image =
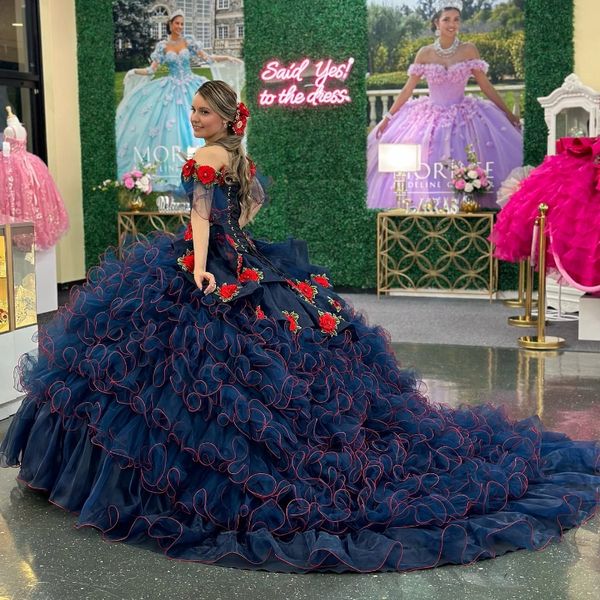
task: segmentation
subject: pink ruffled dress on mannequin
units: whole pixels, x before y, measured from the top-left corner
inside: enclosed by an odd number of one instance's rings
[[[8,126],[4,131],[3,150],[0,156],[0,214],[7,215],[21,221],[29,221],[34,223],[36,249],[43,250],[51,248],[67,230],[69,225],[68,215],[62,199],[45,163],[37,156],[27,151],[27,142],[26,131],[9,109]]]
[[[500,212],[491,237],[495,245],[495,255],[502,260],[516,262],[530,257],[535,219],[539,212],[539,204],[547,204],[548,244],[547,264],[550,273],[560,281],[589,293],[600,294],[600,137],[594,138],[569,138],[561,140],[558,145],[559,154],[550,156],[525,179]]]

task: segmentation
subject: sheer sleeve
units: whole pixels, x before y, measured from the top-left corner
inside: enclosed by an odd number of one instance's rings
[[[199,182],[195,182],[193,190],[192,205],[192,212],[196,214],[203,219],[208,220],[210,219],[211,210],[214,190],[214,186],[211,185],[207,186]]]
[[[268,199],[264,184],[259,176],[255,176],[251,181],[250,194],[252,199],[252,203],[254,206],[261,207],[266,204]]]
[[[203,45],[200,41],[189,35],[185,35],[184,38],[187,44],[187,47],[191,54],[196,54],[203,50]]]

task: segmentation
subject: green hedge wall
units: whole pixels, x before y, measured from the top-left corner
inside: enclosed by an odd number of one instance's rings
[[[264,0],[247,0],[244,5],[246,38],[244,48],[247,78],[247,96],[252,116],[249,127],[249,152],[264,173],[272,178],[271,202],[253,227],[255,235],[275,240],[290,235],[307,240],[312,261],[329,268],[337,285],[352,287],[375,287],[375,213],[366,209],[366,99],[365,76],[367,69],[367,33],[366,2],[362,0],[298,0],[293,3]],[[257,97],[261,86],[257,75],[268,60],[275,57],[286,64],[304,56],[314,59],[331,58],[339,62],[353,56],[355,63],[347,83],[353,102],[339,107],[326,107],[306,109],[258,108]]]
[[[253,113],[249,133],[249,150],[264,172],[273,178],[272,201],[254,226],[255,234],[271,239],[281,239],[293,235],[307,240],[313,261],[329,267],[338,286],[370,288],[375,287],[375,213],[365,208],[366,133],[365,129],[366,101],[364,73],[367,69],[367,36],[366,3],[362,0],[322,0],[316,8],[313,0],[300,0],[292,4],[267,0],[245,0],[246,25],[245,56],[248,79],[247,97]],[[78,47],[80,113],[86,265],[96,264],[99,253],[116,242],[116,222],[117,202],[106,194],[91,191],[94,184],[115,176],[116,164],[114,121],[115,111],[112,0],[76,0]],[[528,0],[526,4],[526,100],[525,163],[536,164],[543,159],[546,147],[546,128],[537,98],[554,90],[573,69],[573,0]],[[264,63],[274,57],[286,63],[302,56],[317,59],[327,57],[340,61],[353,55],[355,64],[348,82],[353,102],[342,107],[292,110],[278,108],[258,109],[256,100],[260,85],[257,75]],[[510,280],[513,272],[501,274],[501,288],[506,289],[506,274]]]
[[[116,172],[114,68],[114,35],[112,13],[112,0],[76,0],[79,92],[83,193],[85,257],[87,267],[97,263],[99,255],[110,245],[115,245],[117,240],[116,212],[118,207],[115,198],[109,194],[92,191],[93,186],[108,178],[114,179]]]
[[[574,5],[572,0],[528,0],[525,4],[526,31],[525,56],[525,147],[524,164],[538,165],[543,159],[547,149],[547,130],[542,109],[537,98],[549,94],[563,83],[565,77],[574,71]]]

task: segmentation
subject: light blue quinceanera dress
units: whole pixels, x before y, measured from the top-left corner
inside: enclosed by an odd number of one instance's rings
[[[201,44],[190,36],[185,36],[187,46],[178,53],[167,50],[167,41],[160,41],[151,56],[152,61],[168,67],[168,76],[153,79],[147,76],[138,77],[138,85],[125,85],[125,94],[117,109],[116,128],[118,175],[122,177],[124,173],[142,164],[153,163],[158,166],[154,188],[162,192],[179,188],[181,167],[185,160],[180,153],[186,153],[188,147],[203,145],[200,141],[194,138],[189,119],[189,110],[194,94],[207,79],[192,72],[189,60],[202,49]]]

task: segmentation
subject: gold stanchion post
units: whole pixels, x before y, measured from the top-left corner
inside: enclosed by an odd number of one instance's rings
[[[524,268],[526,280],[525,285],[525,314],[508,318],[508,324],[518,327],[535,327],[538,321],[538,317],[532,316],[533,298],[532,300],[533,290],[533,269],[529,257],[525,262]],[[536,227],[538,224],[538,219],[536,219]],[[539,301],[539,293],[538,295],[538,303]]]
[[[539,222],[539,236],[538,271],[539,275],[538,282],[538,303],[537,336],[524,336],[519,338],[519,346],[523,348],[542,350],[554,350],[560,348],[565,344],[565,339],[553,336],[545,336],[545,316],[546,294],[546,216],[548,209],[547,204],[541,204],[539,208],[540,214],[536,221]]]

